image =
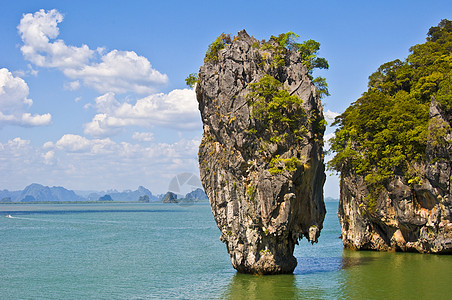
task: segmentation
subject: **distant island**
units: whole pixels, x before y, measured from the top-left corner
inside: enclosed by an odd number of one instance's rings
[[[206,194],[202,189],[198,188],[193,191],[186,194],[185,196],[176,194],[172,192],[168,192],[163,196],[162,201],[164,203],[176,203],[187,204],[197,202],[209,202],[208,198]]]
[[[139,202],[143,203],[156,202],[165,202],[176,203],[182,201],[182,199],[189,199],[193,202],[208,201],[206,194],[203,190],[199,188],[184,195],[174,195],[174,201],[164,201],[165,197],[168,193],[160,195],[154,195],[150,190],[140,185],[137,190],[126,190],[119,192],[116,190],[101,191],[97,192],[92,191],[86,192],[69,190],[63,187],[50,187],[35,183],[29,185],[22,190],[16,191],[0,190],[0,203],[28,203],[59,202]]]

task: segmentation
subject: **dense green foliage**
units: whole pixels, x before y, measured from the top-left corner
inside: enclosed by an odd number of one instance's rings
[[[275,41],[279,45],[278,49],[286,49],[290,51],[296,51],[301,53],[302,57],[303,63],[308,69],[311,75],[314,68],[318,68],[323,69],[328,69],[329,67],[327,60],[323,58],[317,56],[320,48],[320,43],[313,40],[309,40],[298,43],[296,42],[300,36],[294,33],[289,31],[290,32],[280,34],[276,37],[271,35],[270,41]]]
[[[317,140],[322,138],[325,127],[325,122],[322,116],[314,112],[308,121],[306,113],[302,106],[302,100],[295,95],[291,95],[284,87],[283,83],[271,75],[266,74],[257,82],[253,82],[248,85],[249,92],[246,97],[248,104],[251,109],[251,116],[256,122],[256,127],[248,130],[249,134],[258,138],[262,143],[260,151],[267,151],[266,147],[270,144],[276,144],[280,146],[284,144],[293,145],[297,140],[303,140],[307,134],[306,124],[311,124],[314,132],[314,138]],[[300,53],[302,62],[307,68],[309,77],[317,88],[317,96],[322,97],[329,95],[325,78],[319,77],[313,78],[313,70],[317,68],[325,69],[329,67],[326,59],[318,57],[318,52],[320,48],[320,43],[310,40],[298,43],[299,36],[291,32],[273,36],[267,41],[253,43],[252,48],[260,49],[257,61],[259,66],[263,68],[265,73],[277,74],[281,71],[281,68],[289,64],[290,50]],[[295,172],[302,163],[300,159],[295,157],[282,158],[278,155],[271,157],[267,155],[270,173],[274,175],[286,172]],[[215,64],[219,63],[219,51],[238,39],[238,35],[232,42],[230,35],[222,33],[214,42],[210,44],[204,59],[205,63]],[[191,87],[198,82],[196,74],[190,74],[185,81]],[[253,198],[255,191],[252,186],[247,189],[248,198]]]
[[[429,30],[426,42],[410,48],[410,54],[405,61],[397,60],[383,64],[378,70],[369,77],[368,90],[341,115],[336,119],[335,124],[339,126],[333,139],[331,149],[336,154],[329,164],[329,168],[341,172],[352,170],[359,174],[365,176],[365,181],[372,194],[376,195],[384,182],[395,174],[404,176],[410,184],[419,183],[421,179],[415,164],[426,159],[427,137],[438,139],[428,132],[429,118],[429,105],[433,98],[449,111],[452,106],[451,84],[452,58],[452,22],[444,19],[437,27],[433,27]],[[434,134],[441,134],[440,130]]]
[[[302,100],[298,97],[294,95],[290,95],[288,91],[284,89],[283,84],[273,77],[267,74],[257,82],[249,85],[250,92],[246,95],[248,103],[251,108],[251,116],[260,123],[257,127],[263,126],[263,129],[267,134],[260,136],[261,141],[265,143],[273,143],[277,144],[284,143],[293,143],[293,141],[287,139],[289,135],[297,139],[302,140],[307,131],[304,125],[307,121],[306,113],[302,106]],[[285,158],[281,158],[280,155],[275,155],[269,162],[269,171],[272,175],[283,174],[284,171],[295,172],[302,163],[297,157]],[[258,131],[254,128],[249,130],[250,134],[255,135]],[[267,135],[267,140],[263,137]]]
[[[286,62],[284,58],[287,51],[296,51],[301,53],[303,63],[307,68],[309,72],[309,76],[317,89],[317,93],[321,99],[322,98],[329,95],[328,86],[324,77],[312,77],[313,70],[317,68],[322,69],[326,69],[330,68],[326,59],[318,56],[318,52],[320,48],[320,43],[313,40],[309,40],[298,43],[296,42],[300,36],[290,31],[276,36],[271,36],[268,42],[264,42],[263,49],[268,49],[274,52],[273,63],[275,67],[285,66]],[[216,63],[219,61],[218,52],[232,42],[230,34],[222,33],[215,41],[210,44],[206,53],[204,60],[205,63],[209,62]],[[197,80],[197,76],[193,73],[188,76],[185,80],[188,86],[193,87]],[[252,47],[261,47],[258,42]]]
[[[288,50],[291,51],[296,51],[301,53],[303,63],[307,68],[309,72],[309,76],[317,88],[317,94],[322,98],[329,95],[326,79],[319,76],[315,78],[312,77],[313,70],[317,68],[322,69],[326,69],[330,68],[326,59],[318,56],[318,52],[320,48],[320,43],[313,40],[309,40],[298,43],[296,42],[300,36],[290,31],[289,32],[280,34],[276,37],[272,35],[270,39],[264,46],[264,48],[270,48],[276,52],[275,58],[276,66],[281,66],[285,64],[283,53]],[[270,41],[275,41],[278,47],[274,47]]]
[[[217,63],[219,58],[218,56],[218,52],[225,47],[225,45],[229,44],[231,43],[231,39],[230,34],[228,34],[222,33],[214,42],[210,44],[206,53],[204,60],[205,63],[209,62]]]
[[[193,88],[198,81],[197,75],[196,73],[193,73],[189,74],[185,80],[187,86],[190,86],[188,87]]]
[[[293,157],[286,159],[281,158],[279,157],[281,156],[277,155],[276,156],[272,158],[269,164],[269,172],[273,175],[278,174],[282,174],[284,170],[288,171],[289,172],[294,172],[296,171],[298,167],[302,165],[302,163],[298,158],[294,157]]]
[[[288,91],[283,88],[283,84],[278,80],[267,74],[257,82],[249,85],[250,91],[247,96],[247,100],[250,107],[252,107],[252,116],[263,123],[272,136],[274,142],[283,140],[288,131],[292,133],[296,136],[301,139],[306,130],[303,125],[307,115],[301,105],[302,102],[300,98],[294,95],[290,95]]]

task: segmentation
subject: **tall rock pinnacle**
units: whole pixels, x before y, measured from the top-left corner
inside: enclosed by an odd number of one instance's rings
[[[215,220],[221,232],[221,239],[226,245],[233,267],[242,273],[265,274],[292,273],[297,264],[293,253],[294,247],[303,236],[313,243],[319,238],[326,210],[323,200],[323,186],[325,179],[323,157],[323,134],[325,129],[321,102],[299,52],[283,46],[274,39],[261,42],[250,36],[243,30],[232,40],[224,34],[211,44],[205,58],[205,64],[200,68],[196,93],[204,128],[204,132],[199,151],[199,163],[202,183],[209,199]]]

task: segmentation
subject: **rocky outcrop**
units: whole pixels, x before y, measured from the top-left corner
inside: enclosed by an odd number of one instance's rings
[[[297,263],[293,255],[294,246],[303,236],[312,242],[316,242],[321,230],[325,212],[323,197],[324,172],[323,153],[323,115],[321,103],[300,54],[282,47],[273,40],[260,42],[241,30],[233,40],[225,41],[218,53],[209,53],[199,72],[196,92],[205,132],[199,150],[199,160],[201,180],[209,199],[215,220],[221,232],[221,239],[226,245],[233,267],[242,273],[267,274],[292,273]]]
[[[452,199],[451,179],[452,139],[451,125],[452,114],[446,112],[436,101],[432,100],[430,108],[429,132],[426,157],[425,162],[414,165],[421,177],[419,184],[410,184],[401,176],[394,176],[384,187],[375,201],[369,202],[370,194],[365,184],[363,176],[358,175],[351,170],[341,170],[341,194],[338,213],[341,225],[343,243],[346,248],[367,250],[400,251],[415,251],[423,253],[452,253],[452,223],[451,219]]]
[[[177,203],[179,202],[177,198],[177,196],[176,194],[171,192],[167,192],[164,196],[162,202],[165,203]]]
[[[199,201],[208,201],[207,196],[203,190],[199,188],[198,188],[193,191],[186,194],[185,197],[186,200]]]

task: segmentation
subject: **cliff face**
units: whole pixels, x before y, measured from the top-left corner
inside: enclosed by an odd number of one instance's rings
[[[303,236],[312,242],[316,242],[321,230],[325,212],[323,199],[324,169],[322,148],[324,131],[322,106],[299,53],[280,48],[274,41],[260,42],[242,30],[233,40],[225,44],[214,59],[206,60],[199,72],[196,92],[204,128],[204,132],[199,152],[201,180],[209,199],[214,217],[221,232],[221,239],[226,245],[233,267],[240,272],[260,274],[291,273],[297,264],[293,254],[294,246]],[[267,107],[268,101],[278,107],[274,110]],[[269,88],[276,96],[267,97]],[[287,93],[276,92],[284,89]],[[267,103],[261,101],[265,98]]]
[[[451,127],[452,115],[444,110],[436,101],[432,100],[430,108],[426,161],[419,163],[415,167],[422,176],[419,184],[411,185],[401,176],[395,176],[386,184],[373,205],[369,206],[368,198],[370,194],[364,182],[364,178],[349,170],[342,170],[341,175],[341,194],[338,213],[342,231],[342,240],[345,247],[352,249],[394,251],[415,251],[423,253],[452,253],[452,223],[451,219],[452,199],[451,179],[452,173],[451,165],[452,153],[451,145],[452,139]]]

